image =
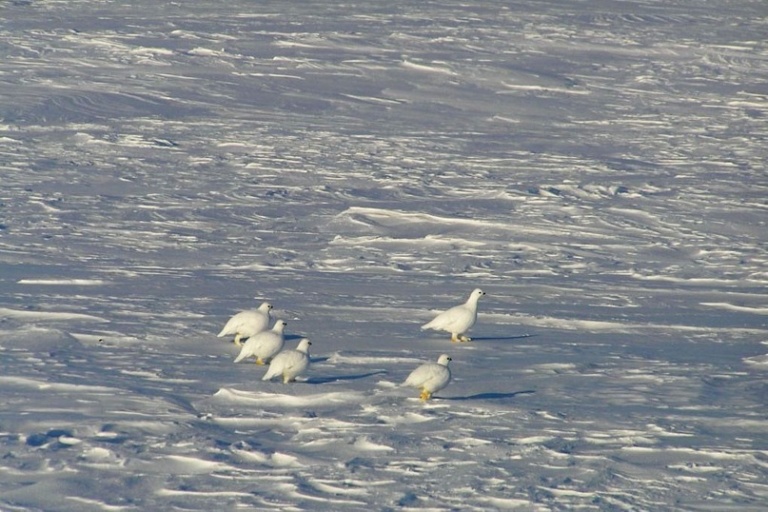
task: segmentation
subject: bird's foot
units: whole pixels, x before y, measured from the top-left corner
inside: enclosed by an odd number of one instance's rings
[[[261,358],[257,358],[255,362],[256,365],[263,365],[265,364],[263,360]]]
[[[431,393],[425,390],[423,390],[420,395],[420,399],[423,401],[426,401],[430,399],[431,397]]]

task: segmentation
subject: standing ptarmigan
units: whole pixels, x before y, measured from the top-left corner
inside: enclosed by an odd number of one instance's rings
[[[309,347],[312,343],[306,338],[302,338],[296,350],[284,350],[275,356],[262,380],[267,381],[277,376],[282,376],[283,383],[287,383],[295,381],[297,376],[302,374],[306,371],[310,364],[309,353]]]
[[[446,354],[442,354],[436,363],[426,363],[413,370],[402,385],[416,388],[421,390],[420,398],[424,401],[429,400],[434,393],[443,389],[448,385],[451,379],[451,372],[448,365],[452,359]]]
[[[221,337],[235,335],[234,343],[239,346],[241,345],[241,339],[248,338],[267,329],[269,325],[270,315],[273,306],[267,302],[263,302],[257,309],[241,311],[230,318],[217,337]]]
[[[429,329],[443,331],[451,333],[451,342],[467,342],[472,340],[464,334],[476,323],[477,319],[478,300],[486,293],[479,288],[473,290],[469,296],[468,300],[463,304],[455,306],[439,314],[430,322],[421,326],[422,330]]]
[[[282,320],[277,320],[272,329],[258,333],[248,339],[243,345],[239,354],[233,362],[237,363],[248,357],[256,357],[256,364],[262,365],[267,363],[281,351],[284,345],[284,337],[283,332],[288,323]]]

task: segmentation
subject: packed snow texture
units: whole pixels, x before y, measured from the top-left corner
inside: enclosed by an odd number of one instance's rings
[[[764,0],[512,1],[270,2],[46,1],[3,1],[0,40],[0,509],[10,511],[409,510],[518,511],[629,510],[763,511],[767,503],[768,279],[768,19]],[[231,315],[266,300],[275,306],[273,318],[287,319],[286,348],[311,337],[311,366],[297,383],[263,382],[265,366],[233,363],[239,347],[215,336]],[[478,286],[486,292],[468,344],[418,328]],[[425,403],[401,384],[413,367],[451,354],[452,384]]]

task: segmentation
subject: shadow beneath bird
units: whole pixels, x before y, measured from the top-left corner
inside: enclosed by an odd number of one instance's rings
[[[304,381],[309,384],[325,384],[335,382],[357,380],[388,373],[384,369],[376,371],[360,374],[338,376],[318,377],[312,377]]]
[[[472,341],[478,341],[507,340],[515,340],[529,338],[537,336],[536,334],[529,334],[525,333],[527,334],[508,336],[496,336],[476,337],[472,337]]]
[[[525,390],[521,391],[508,393],[490,392],[466,396],[444,397],[439,398],[443,400],[463,401],[472,400],[495,400],[515,398],[519,395],[535,394],[535,390]]]

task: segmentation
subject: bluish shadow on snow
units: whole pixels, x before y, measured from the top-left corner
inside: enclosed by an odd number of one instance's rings
[[[475,337],[471,337],[472,341],[499,341],[523,339],[538,336],[535,334],[529,334],[525,334],[508,336],[493,336]]]
[[[316,377],[312,377],[304,381],[309,384],[324,384],[334,382],[353,380],[357,380],[388,373],[384,370],[379,370],[361,374],[347,375],[338,376]]]
[[[434,397],[441,400],[452,401],[481,400],[496,400],[514,398],[520,395],[533,394],[536,390],[526,390],[522,391],[508,393],[492,392],[480,393],[472,395],[466,396],[440,397]]]

